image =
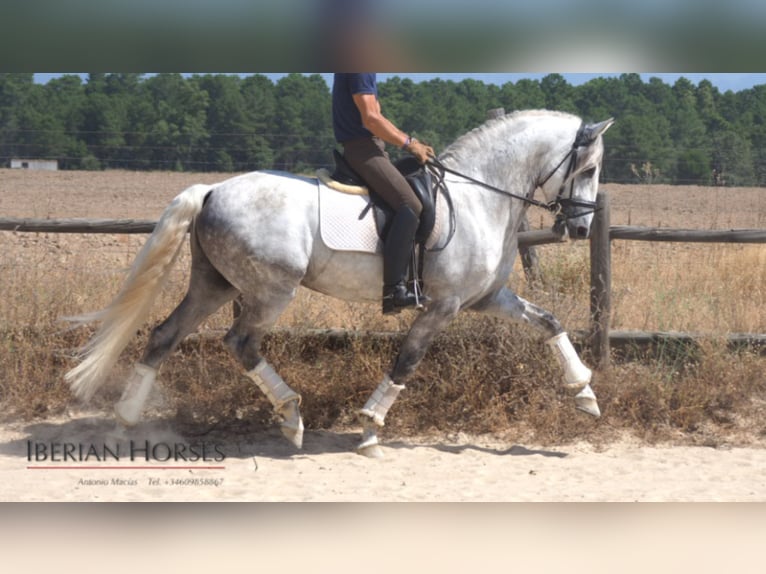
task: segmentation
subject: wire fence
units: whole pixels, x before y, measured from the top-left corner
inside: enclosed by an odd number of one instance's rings
[[[0,166],[8,166],[12,159],[34,155],[42,146],[33,140],[37,137],[55,134],[78,138],[84,144],[88,156],[64,151],[35,159],[58,160],[61,165],[75,165],[80,169],[85,160],[98,163],[91,169],[137,169],[235,172],[262,169],[293,170],[297,167],[303,170],[327,167],[332,164],[332,150],[336,144],[332,133],[292,133],[240,131],[207,132],[196,134],[171,135],[157,131],[26,130],[7,130],[3,132],[4,146],[0,146]],[[639,167],[653,163],[641,147],[620,144],[618,156],[607,152],[603,161],[601,178],[604,183],[642,183],[653,180],[659,182],[669,181],[667,174],[658,171],[650,175],[642,175]],[[714,175],[712,168],[710,173],[696,178],[675,174],[671,177],[673,183],[688,185],[718,185],[726,181],[725,174]],[[685,147],[672,150],[675,155],[694,154],[710,155],[711,149],[703,147]],[[242,141],[259,142],[256,147],[271,155],[271,160],[257,160],[253,154],[254,144],[246,145]],[[143,140],[162,137],[172,140],[168,143],[148,143]],[[225,167],[219,159],[224,154],[230,156],[230,161]],[[104,143],[104,139],[116,139],[120,143]],[[634,165],[633,176],[626,176],[630,167]],[[289,153],[289,159],[282,159],[284,153]],[[757,180],[759,174],[753,173],[751,177]],[[293,150],[288,149],[291,142],[295,144]]]

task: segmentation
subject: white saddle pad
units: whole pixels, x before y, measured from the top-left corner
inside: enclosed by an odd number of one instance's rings
[[[331,249],[341,251],[354,251],[368,253],[382,253],[383,244],[378,237],[373,209],[368,209],[361,221],[359,217],[369,203],[369,196],[344,193],[332,189],[318,180],[319,194],[319,223],[321,240]],[[433,231],[426,244],[427,249],[433,248],[440,240],[444,227],[443,222],[446,217],[443,197],[439,193],[436,205],[436,220]]]

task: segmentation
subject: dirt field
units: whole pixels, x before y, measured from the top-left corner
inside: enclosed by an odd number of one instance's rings
[[[58,218],[73,217],[98,218],[137,218],[156,219],[171,199],[185,188],[196,183],[214,183],[226,178],[226,174],[110,171],[100,172],[33,172],[21,170],[0,169],[0,213],[7,217]],[[759,188],[736,188],[683,186],[602,184],[602,189],[610,193],[612,205],[612,225],[638,225],[718,229],[766,227],[766,190]],[[539,219],[531,212],[533,226]]]
[[[766,438],[754,439],[750,445],[731,447],[648,446],[629,436],[603,445],[585,441],[558,447],[522,443],[514,436],[387,437],[386,458],[379,462],[353,455],[356,432],[309,431],[304,452],[295,454],[275,430],[242,437],[219,437],[227,454],[224,470],[129,469],[125,470],[29,469],[42,463],[29,460],[29,442],[102,444],[106,441],[150,440],[171,443],[197,440],[171,430],[164,420],[150,420],[127,435],[115,428],[107,412],[84,411],[73,407],[65,416],[31,422],[9,421],[0,428],[0,500],[568,500],[766,500]],[[171,199],[188,185],[221,181],[221,174],[196,174],[125,172],[33,172],[0,169],[0,217],[156,219]],[[41,278],[55,269],[71,269],[72,285],[63,285],[60,294],[20,293],[0,305],[0,324],[47,322],[46,308],[76,313],[96,308],[113,294],[120,276],[114,271],[129,265],[144,236],[85,236],[0,232],[0,270],[11,288],[21,266],[31,266]],[[606,185],[612,204],[612,224],[718,229],[766,227],[766,189]],[[693,309],[676,318],[663,308],[649,317],[645,308],[660,305],[637,299],[635,286],[648,268],[618,272],[613,282],[619,307],[615,325],[622,328],[656,328],[664,320],[677,329],[698,328],[719,331],[766,331],[764,309],[723,309],[718,302],[710,316]],[[304,292],[283,321],[321,327],[367,328],[402,329],[398,320],[381,318]],[[718,258],[699,260],[703,266],[727,265],[730,258],[756,270],[751,289],[763,291],[759,280],[766,264],[763,246],[746,246]],[[689,259],[712,252],[698,246],[668,245],[641,251],[646,260],[665,261],[682,253]],[[97,274],[116,277],[109,293],[90,293],[84,287]],[[572,258],[575,275],[582,270],[583,246],[545,248],[566,250],[563,259]],[[559,303],[552,294],[549,302],[559,314],[574,303]],[[548,224],[544,216],[531,212],[532,227]],[[570,320],[576,325],[585,319],[582,311],[571,311]],[[171,287],[176,298],[183,287],[183,275]],[[635,259],[639,248],[619,246]],[[743,268],[731,267],[735,282]],[[718,298],[707,289],[700,298]],[[108,477],[107,486],[91,482]],[[2,346],[2,352],[11,352],[12,346]]]

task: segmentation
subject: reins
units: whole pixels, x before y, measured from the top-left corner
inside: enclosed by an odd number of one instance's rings
[[[568,159],[570,160],[560,188],[555,200],[551,202],[543,202],[536,200],[531,196],[523,196],[497,187],[446,166],[437,158],[429,159],[427,163],[431,164],[434,168],[457,176],[491,191],[522,201],[532,206],[539,207],[566,219],[587,215],[598,211],[595,202],[587,201],[573,198],[574,178],[571,179],[569,197],[564,196],[566,185],[576,165],[578,148],[591,143],[585,136],[585,124],[581,123],[571,148],[558,164],[540,181],[536,184],[535,189],[540,188],[555,174]],[[574,215],[567,215],[563,213],[563,207],[568,206],[585,208],[586,212],[580,212]]]
[[[432,158],[426,161],[436,169],[455,175],[491,191],[516,199],[518,199],[526,203],[554,212],[557,210],[554,204],[542,202],[535,199],[510,192],[474,178],[468,175],[453,169],[446,166],[437,158]]]

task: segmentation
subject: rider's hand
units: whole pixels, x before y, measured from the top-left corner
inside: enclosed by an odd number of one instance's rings
[[[414,155],[420,164],[425,164],[428,159],[435,156],[433,148],[413,138],[407,147],[407,151]]]

